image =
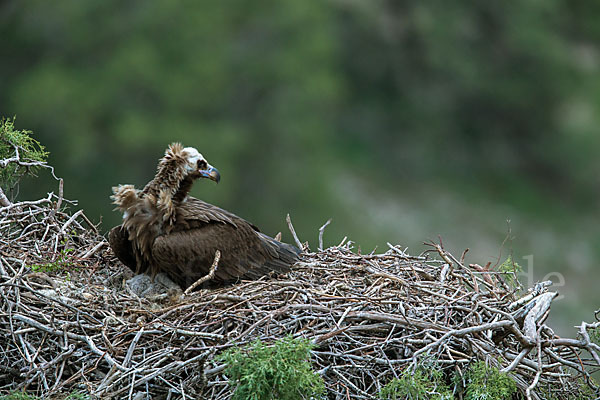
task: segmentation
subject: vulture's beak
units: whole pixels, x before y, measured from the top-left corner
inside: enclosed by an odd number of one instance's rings
[[[219,171],[215,168],[209,165],[207,169],[199,171],[202,177],[207,178],[216,182],[217,183],[219,183],[220,179],[220,175]]]

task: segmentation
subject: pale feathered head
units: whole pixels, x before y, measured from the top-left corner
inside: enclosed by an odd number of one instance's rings
[[[191,177],[195,179],[200,178],[208,178],[218,183],[220,179],[219,171],[208,163],[201,153],[196,149],[192,147],[185,147],[180,143],[174,143],[169,146],[165,152],[165,156],[161,159],[158,165],[158,174],[163,175],[162,178],[172,182],[176,181],[179,182],[187,177]]]

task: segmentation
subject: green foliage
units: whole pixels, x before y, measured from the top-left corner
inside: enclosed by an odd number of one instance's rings
[[[414,372],[408,367],[402,374],[400,378],[395,378],[383,387],[379,395],[381,399],[398,400],[449,400],[453,399],[453,394],[444,381],[442,373],[439,369],[431,368],[432,369],[417,368]]]
[[[66,237],[61,241],[63,247],[58,254],[57,258],[54,261],[43,264],[34,264],[28,266],[35,272],[44,272],[49,273],[53,272],[66,271],[69,267],[73,266],[73,261],[70,255],[75,249],[67,247],[70,238]]]
[[[598,393],[594,392],[590,386],[582,379],[578,379],[578,393],[574,396],[570,397],[569,400],[579,400],[598,399]],[[591,378],[589,378],[593,384],[597,386],[596,382]]]
[[[312,370],[309,360],[312,346],[308,339],[294,339],[291,335],[277,341],[271,346],[267,346],[259,340],[252,343],[245,349],[233,348],[221,355],[220,359],[228,365],[225,372],[235,390],[232,400],[293,400],[305,398],[319,398],[324,392],[324,384],[322,378]]]
[[[498,267],[498,271],[502,273],[505,280],[508,284],[514,288],[519,288],[520,286],[517,275],[523,271],[523,269],[517,262],[513,261],[512,256],[509,255],[507,259]]]
[[[517,389],[515,382],[506,374],[499,372],[497,368],[493,367],[488,367],[484,361],[478,361],[470,366],[465,375],[465,393],[464,400],[509,400]]]
[[[90,396],[84,393],[82,393],[78,391],[73,391],[64,399],[67,400],[89,400],[90,398]]]
[[[19,391],[15,391],[5,395],[0,395],[0,400],[38,400],[39,398],[35,396],[27,394],[27,393]]]
[[[14,119],[2,118],[0,121],[0,159],[7,159],[16,157],[18,148],[20,161],[25,162],[46,162],[48,155],[43,146],[36,140],[31,137],[32,132],[25,130],[15,130],[14,123]],[[11,162],[2,169],[0,165],[0,186],[6,189],[10,189],[16,184],[23,175],[28,174],[33,175],[39,167],[31,166],[24,166],[20,165],[15,162]]]
[[[588,335],[589,333],[590,338],[595,344],[600,345],[600,327],[596,328],[592,328],[588,330]]]

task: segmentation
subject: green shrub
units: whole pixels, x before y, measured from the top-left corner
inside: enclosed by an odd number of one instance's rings
[[[485,362],[480,361],[471,365],[465,374],[465,393],[464,400],[508,400],[516,392],[517,388],[514,380],[504,373],[499,372],[497,368],[487,366]]]
[[[577,383],[578,383],[577,388],[577,393],[570,397],[570,399],[576,400],[580,400],[597,399],[599,395],[587,384],[585,380],[580,378]],[[593,378],[589,378],[593,385],[597,386],[597,384]]]
[[[513,288],[519,288],[520,286],[517,275],[523,271],[523,269],[518,263],[513,261],[512,256],[508,256],[508,258],[498,267],[498,271],[501,272],[503,277],[508,284]]]
[[[588,332],[590,338],[595,344],[600,345],[600,328],[590,328]]]
[[[38,397],[19,391],[15,391],[5,395],[0,395],[0,400],[38,400]]]
[[[319,400],[324,392],[324,384],[322,378],[312,370],[309,359],[312,346],[308,339],[296,339],[289,336],[276,342],[271,346],[267,346],[258,340],[242,349],[236,347],[229,350],[220,356],[220,360],[224,361],[227,365],[225,372],[235,389],[232,400],[290,400],[314,398]]]
[[[76,250],[68,247],[69,237],[65,237],[61,242],[63,247],[58,254],[55,260],[47,263],[41,264],[33,264],[28,266],[35,272],[42,272],[46,273],[61,272],[66,271],[68,275],[68,268],[73,266],[73,260],[70,254]],[[74,236],[76,232],[72,232],[71,235]]]
[[[379,395],[381,399],[400,400],[449,400],[453,399],[453,394],[444,381],[442,372],[438,369],[432,368],[426,370],[425,368],[418,368],[414,372],[408,367],[402,374],[400,378],[395,378],[383,387]]]
[[[65,399],[66,400],[87,400],[91,398],[86,394],[80,392],[76,390],[76,391],[71,392]]]
[[[30,136],[32,132],[24,130],[20,131],[14,129],[14,120],[5,118],[0,119],[0,159],[8,159],[16,156],[15,145],[18,149],[20,160],[24,162],[46,162],[48,154],[40,143]],[[36,166],[25,166],[12,162],[0,169],[0,186],[6,189],[12,188],[19,180],[23,175],[28,174],[33,175],[36,170]]]

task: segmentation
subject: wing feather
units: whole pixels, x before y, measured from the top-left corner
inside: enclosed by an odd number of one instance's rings
[[[137,270],[135,253],[131,244],[128,238],[128,233],[122,225],[118,225],[110,230],[108,236],[110,246],[117,258],[125,265],[135,272]]]
[[[221,250],[221,258],[215,276],[218,281],[230,281],[242,278],[251,270],[253,275],[259,274],[264,275],[264,265],[272,256],[265,249],[259,237],[249,224],[240,219],[232,221],[232,223],[212,222],[202,224],[190,229],[175,231],[171,233],[159,236],[155,239],[152,250],[154,265],[156,269],[164,271],[183,287],[187,287],[208,273],[212,264],[216,250]]]
[[[228,211],[216,206],[193,197],[189,196],[178,206],[178,217],[177,224],[184,229],[197,226],[200,222],[200,224],[215,222],[229,224],[235,227],[240,222],[251,227],[253,231],[260,231],[256,226],[244,220],[240,217]]]

